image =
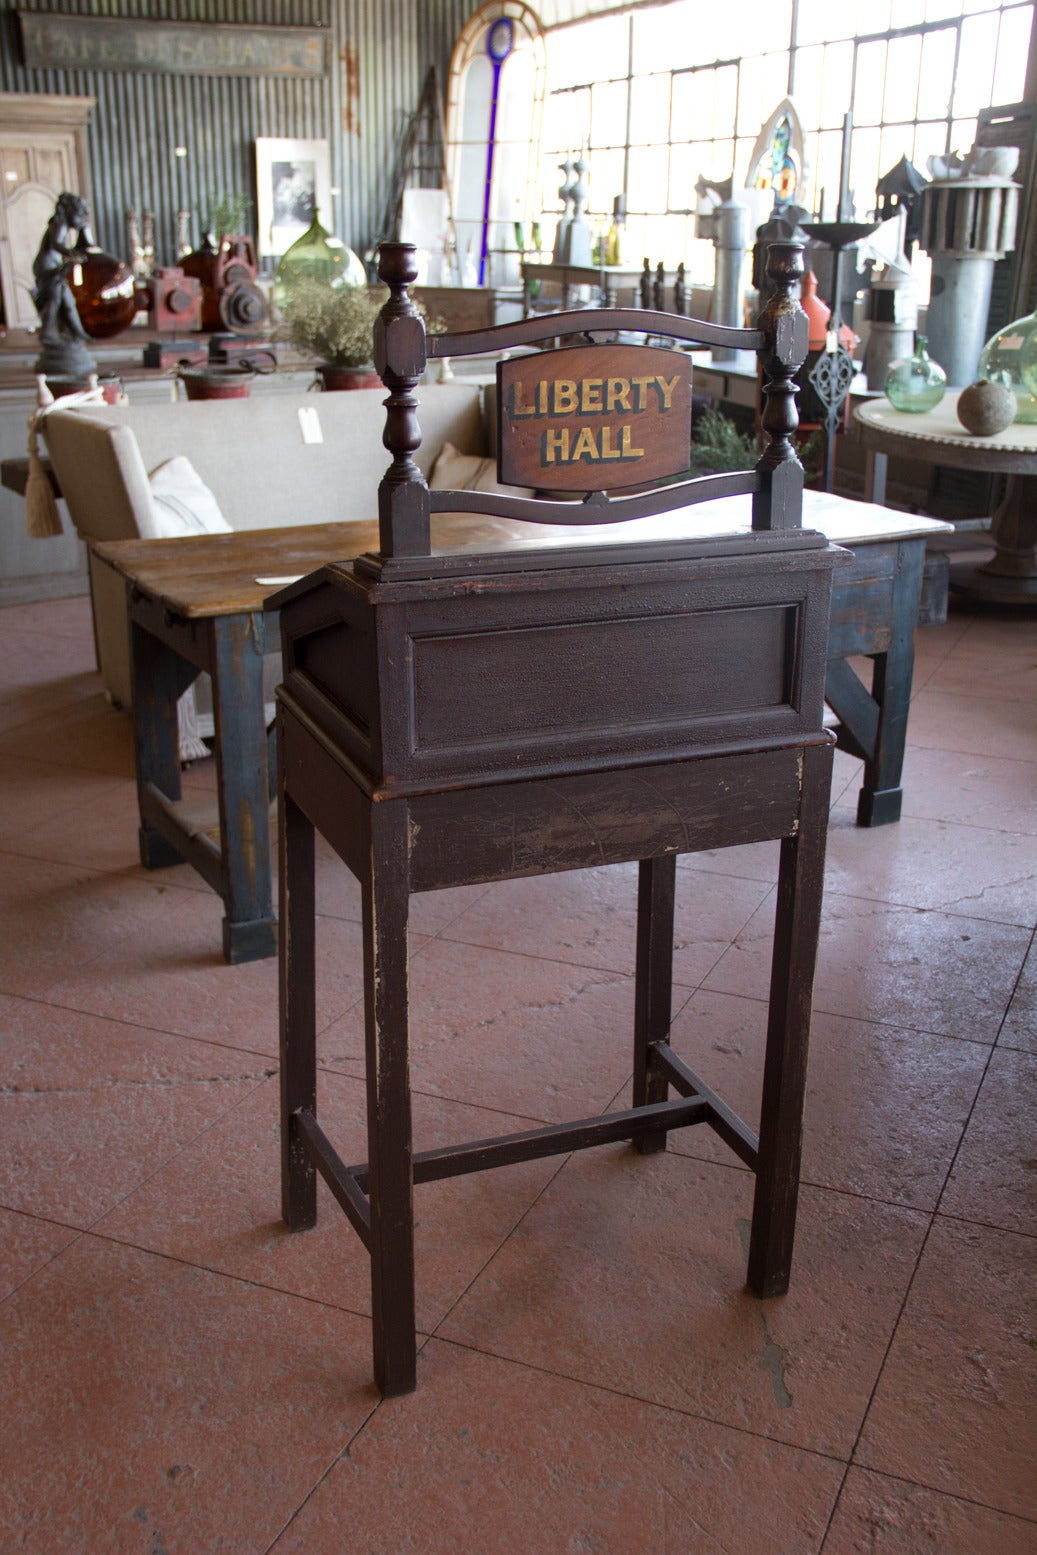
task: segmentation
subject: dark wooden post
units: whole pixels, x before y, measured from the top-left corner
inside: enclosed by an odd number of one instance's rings
[[[791,437],[799,423],[796,399],[799,390],[795,375],[807,356],[809,322],[798,301],[798,285],[804,273],[803,243],[788,242],[769,245],[766,274],[775,288],[758,323],[767,334],[767,343],[760,353],[764,405],[761,424],[769,439],[756,468],[764,478],[761,490],[753,498],[753,528],[760,531],[800,526],[803,471]]]
[[[289,795],[283,760],[285,741],[278,739],[281,774],[279,789],[280,920],[279,931],[281,1144],[282,1154],[282,1217],[292,1232],[312,1228],[317,1222],[317,1190],[316,1169],[300,1125],[301,1114],[317,1115],[314,825]],[[279,723],[284,719],[283,708],[278,711]]]
[[[799,829],[781,843],[757,1167],[748,1266],[748,1287],[761,1297],[784,1294],[788,1289],[797,1211],[808,1047],[822,900],[826,835],[833,752],[832,745],[816,745],[802,750],[803,782]]]
[[[412,455],[422,442],[416,411],[418,403],[412,392],[427,366],[424,323],[407,291],[417,274],[414,244],[384,243],[379,248],[379,278],[390,288],[390,295],[374,325],[374,362],[389,392],[383,441],[393,460],[379,487],[380,553],[385,557],[429,555],[430,542],[428,486]]]
[[[371,805],[368,855],[362,880],[365,1029],[372,1309],[375,1378],[385,1397],[413,1391],[416,1381],[414,1265],[413,1160],[409,1051],[408,916],[409,908],[408,836],[409,820],[405,800]]]
[[[676,854],[639,861],[635,996],[635,1041],[632,1104],[636,1107],[667,1101],[668,1085],[666,1074],[651,1065],[652,1046],[669,1041],[672,999],[672,975],[676,879]],[[635,1141],[635,1147],[643,1156],[666,1149],[666,1131],[662,1129],[641,1134]]]

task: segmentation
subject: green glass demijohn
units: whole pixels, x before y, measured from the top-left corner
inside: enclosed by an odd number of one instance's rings
[[[1037,424],[1037,310],[1029,316],[1012,322],[994,336],[984,348],[980,356],[977,376],[1003,384],[1015,393],[1018,407],[1015,419],[1017,423]]]
[[[337,238],[325,229],[319,219],[319,211],[315,211],[310,227],[286,250],[277,268],[275,283],[275,300],[282,306],[285,291],[296,280],[303,278],[322,282],[336,288],[345,285],[366,285],[366,274],[358,257]]]
[[[913,356],[891,363],[885,385],[885,393],[895,408],[902,412],[924,413],[936,407],[945,395],[947,383],[945,371],[928,355],[926,337],[919,335]]]

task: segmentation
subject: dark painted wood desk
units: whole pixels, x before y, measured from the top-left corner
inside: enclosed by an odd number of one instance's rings
[[[332,524],[179,539],[102,542],[91,547],[96,556],[125,578],[130,622],[140,858],[148,869],[185,861],[191,864],[224,900],[223,951],[230,963],[268,957],[276,952],[276,922],[272,901],[267,734],[263,709],[262,667],[264,654],[277,648],[277,621],[266,617],[263,600],[287,577],[308,571],[374,539],[377,526],[355,526],[365,533],[344,539],[346,525]],[[182,798],[176,706],[179,696],[203,669],[212,676],[217,788],[216,805]]]

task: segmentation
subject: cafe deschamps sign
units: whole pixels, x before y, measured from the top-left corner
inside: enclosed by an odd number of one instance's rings
[[[326,73],[326,31],[320,28],[150,21],[133,18],[93,17],[19,11],[25,65],[42,68],[135,70],[166,74],[187,74],[316,77]]]

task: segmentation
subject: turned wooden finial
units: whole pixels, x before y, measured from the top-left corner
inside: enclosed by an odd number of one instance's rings
[[[762,489],[753,498],[753,529],[777,529],[801,526],[803,473],[792,438],[799,422],[796,400],[799,390],[796,375],[807,355],[809,324],[797,298],[804,269],[802,242],[788,241],[769,245],[766,273],[775,289],[758,323],[768,339],[760,354],[764,406],[761,421],[769,440],[755,469],[765,477]]]
[[[426,368],[425,325],[407,290],[417,275],[414,244],[384,243],[379,248],[379,278],[391,291],[374,326],[374,362],[389,392],[383,441],[393,460],[379,487],[379,520],[380,550],[384,557],[429,555],[430,546],[428,486],[412,455],[421,445],[421,432],[417,417],[418,402],[412,392]]]

